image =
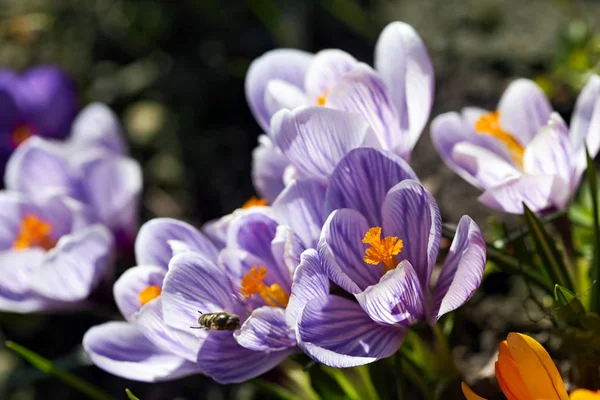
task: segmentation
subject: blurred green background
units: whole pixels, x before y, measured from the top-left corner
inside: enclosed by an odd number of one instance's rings
[[[471,105],[493,109],[503,89],[516,75],[536,79],[552,99],[555,108],[568,118],[575,98],[590,71],[595,70],[600,59],[600,39],[594,23],[600,19],[600,2],[559,0],[383,0],[363,1],[341,0],[170,0],[0,0],[0,65],[20,70],[39,63],[55,63],[66,69],[78,84],[82,106],[94,100],[108,103],[122,118],[133,154],[144,166],[143,220],[156,216],[183,218],[198,224],[234,210],[254,193],[250,177],[251,153],[261,132],[246,104],[243,87],[245,72],[251,60],[276,47],[294,47],[314,52],[324,48],[340,48],[371,64],[374,44],[381,29],[390,21],[401,20],[413,25],[427,43],[436,71],[436,98],[432,116]],[[69,368],[122,399],[127,386],[142,399],[196,399],[253,398],[256,394],[253,386],[222,387],[201,376],[152,386],[120,380],[93,367],[80,367],[86,362],[77,346],[87,328],[108,318],[101,309],[94,315],[0,316],[0,339],[9,338],[23,344]],[[476,203],[478,192],[447,169],[433,150],[427,129],[413,154],[412,165],[427,187],[436,195],[446,220],[455,221],[468,211],[483,227],[489,214],[502,221],[511,220]],[[31,368],[4,349],[0,353],[0,399],[76,399],[82,396]],[[487,335],[460,338],[462,346],[491,352],[507,325],[490,315],[505,315],[511,324],[533,324],[531,318],[520,321],[511,320],[512,307],[492,296],[483,301],[473,301],[465,311],[464,327]],[[503,294],[516,290],[497,281],[483,290]],[[475,372],[479,364],[463,366]]]

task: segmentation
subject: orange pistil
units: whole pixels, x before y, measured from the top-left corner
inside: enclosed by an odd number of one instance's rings
[[[325,104],[329,90],[325,90],[322,94],[321,96],[317,97],[317,104],[320,106],[325,106]]]
[[[35,134],[35,128],[28,124],[21,124],[13,128],[11,132],[11,141],[15,148],[22,144],[26,140]]]
[[[362,241],[362,242],[371,245],[365,252],[364,260],[367,264],[376,265],[383,262],[383,273],[384,273],[395,268],[398,264],[394,256],[395,256],[401,252],[403,248],[403,241],[399,240],[397,236],[388,236],[381,239],[382,227],[371,227],[366,233]]]
[[[46,250],[50,250],[56,245],[56,241],[51,238],[53,228],[50,223],[32,214],[28,214],[22,219],[19,233],[13,243],[13,248],[20,250],[35,247],[40,247]]]
[[[267,205],[267,201],[265,199],[256,197],[257,196],[251,196],[241,207],[242,209],[246,209],[259,206],[265,206]]]
[[[274,284],[267,286],[264,282],[267,272],[266,268],[263,266],[258,267],[254,266],[242,279],[240,293],[247,298],[249,298],[255,294],[259,294],[261,297],[269,306],[285,308],[289,301],[289,296],[278,284]]]
[[[139,294],[138,298],[142,306],[154,299],[158,297],[161,293],[161,288],[158,286],[154,285],[150,285],[143,289]]]
[[[494,111],[487,114],[485,114],[476,121],[475,126],[475,130],[480,134],[489,135],[499,140],[506,146],[513,161],[521,170],[523,167],[524,147],[514,138],[512,134],[502,129],[500,122],[500,115],[499,111]]]

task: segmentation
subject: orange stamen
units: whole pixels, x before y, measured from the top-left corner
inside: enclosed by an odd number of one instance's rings
[[[366,233],[362,241],[362,242],[371,245],[365,251],[364,261],[368,264],[373,265],[379,265],[379,263],[383,263],[383,273],[384,273],[395,268],[398,263],[394,256],[395,256],[401,252],[403,248],[403,241],[399,240],[397,236],[388,236],[381,239],[382,227],[371,227]]]
[[[329,90],[325,90],[322,94],[321,96],[317,97],[317,104],[320,106],[325,106],[325,104]]]
[[[50,250],[56,245],[56,241],[51,238],[53,228],[50,223],[32,214],[28,214],[22,219],[19,233],[13,243],[13,248],[20,250],[33,247],[40,247],[46,250]]]
[[[513,161],[521,170],[523,167],[524,147],[514,138],[512,134],[502,129],[500,122],[500,113],[497,111],[493,111],[480,117],[475,124],[475,130],[480,134],[489,135],[499,140],[506,146]]]
[[[278,284],[274,284],[267,286],[264,282],[267,272],[266,268],[263,266],[258,267],[254,266],[242,279],[240,293],[247,298],[249,298],[255,294],[259,294],[261,297],[269,306],[285,308],[289,301],[289,296]]]
[[[14,147],[18,147],[21,144],[26,140],[35,134],[35,128],[28,124],[21,124],[12,129],[11,136],[11,140]]]
[[[267,201],[265,199],[254,196],[251,196],[241,207],[242,209],[246,209],[259,206],[265,206],[267,205]]]
[[[161,293],[161,289],[159,286],[153,285],[149,285],[151,286],[148,286],[140,292],[138,298],[142,306],[154,299],[158,297]]]

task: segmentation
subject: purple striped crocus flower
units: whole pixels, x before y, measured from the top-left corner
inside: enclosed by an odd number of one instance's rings
[[[137,162],[123,154],[126,150],[117,118],[108,107],[100,104],[93,104],[83,109],[74,122],[70,137],[64,142],[36,137],[26,140],[13,154],[8,161],[4,178],[6,189],[22,193],[34,199],[45,196],[49,193],[61,193],[80,201],[87,206],[97,221],[107,226],[119,239],[119,248],[133,242],[138,227],[137,218],[138,203],[142,187],[142,179],[141,168]]]
[[[14,192],[0,191],[0,268],[2,275],[0,282],[0,310],[5,311],[23,313],[82,308],[86,305],[85,301],[99,283],[107,279],[111,271],[113,246],[113,237],[104,226],[90,223],[82,204],[59,194],[40,195],[35,202],[30,197]]]
[[[480,283],[485,263],[485,245],[479,227],[467,216],[463,216],[458,225],[457,232],[434,289],[430,290],[432,273],[437,259],[441,234],[441,218],[435,198],[418,182],[409,166],[393,153],[370,148],[359,148],[349,152],[331,174],[324,201],[325,215],[331,212],[323,227],[317,249],[306,250],[296,271],[287,313],[288,324],[294,328],[299,347],[317,361],[336,367],[349,367],[368,363],[391,355],[399,348],[409,327],[420,320],[434,324],[440,316],[459,307],[469,299]],[[330,280],[348,294],[343,297],[330,293]]]
[[[151,382],[171,380],[202,372],[196,362],[197,354],[202,343],[195,335],[189,325],[172,327],[166,325],[163,310],[163,283],[171,258],[180,251],[193,252],[199,257],[213,259],[217,257],[218,252],[213,244],[193,227],[183,222],[167,218],[158,218],[145,223],[141,228],[135,242],[135,255],[138,266],[129,269],[116,281],[113,289],[115,301],[125,320],[110,322],[91,328],[83,338],[84,349],[94,364],[112,374],[133,380]]]
[[[39,66],[30,69],[19,75],[10,70],[0,69],[0,122],[0,173],[4,166],[5,162],[16,147],[29,137],[34,136],[62,139],[68,135],[70,127],[77,110],[77,98],[74,86],[69,77],[59,68],[55,66]]]
[[[271,118],[282,109],[292,110],[300,106],[324,106],[360,115],[373,130],[382,147],[408,159],[412,150],[428,120],[434,94],[434,79],[433,68],[424,43],[412,27],[402,22],[392,22],[382,32],[375,48],[375,69],[358,61],[349,54],[337,49],[327,49],[314,54],[292,49],[279,49],[268,52],[252,63],[246,77],[246,96],[252,112],[259,124],[267,134],[259,137],[259,145],[253,153],[253,180],[258,193],[272,202],[285,185],[284,175],[288,162],[284,153],[271,135]]]
[[[322,212],[325,188],[315,180],[291,183],[277,198],[271,207],[255,207],[236,213],[228,223],[225,247],[221,250],[218,259],[206,257],[194,252],[186,252],[173,257],[163,287],[163,307],[166,323],[173,328],[196,326],[199,314],[224,312],[237,316],[240,321],[240,329],[234,331],[192,330],[202,344],[197,355],[197,362],[201,370],[221,383],[241,382],[257,376],[276,366],[291,354],[298,351],[294,331],[286,319],[286,310],[291,292],[293,272],[300,262],[300,255],[305,249],[316,245],[324,219]]]
[[[585,145],[593,158],[600,149],[600,77],[592,75],[577,100],[569,129],[561,117],[553,111],[546,97],[535,83],[526,79],[518,79],[510,84],[501,98],[496,111],[490,112],[481,109],[467,108],[460,113],[450,112],[436,117],[431,124],[431,135],[435,148],[448,166],[470,183],[484,191],[478,200],[488,206],[505,212],[519,214],[523,213],[523,201],[532,210],[539,213],[565,208],[570,198],[577,188],[586,165]]]

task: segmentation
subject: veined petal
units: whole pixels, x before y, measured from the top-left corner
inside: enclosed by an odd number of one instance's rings
[[[408,260],[418,275],[421,286],[424,290],[428,290],[431,275],[437,259],[441,237],[441,217],[437,203],[432,195],[418,182],[411,180],[405,180],[392,187],[386,196],[382,206],[383,236],[396,236],[403,241],[403,247],[401,253],[396,256],[398,261]]]
[[[97,147],[114,152],[118,154],[127,154],[127,146],[125,142],[122,128],[117,116],[109,107],[102,103],[96,102],[88,105],[79,112],[73,123],[69,138],[69,142],[79,149],[87,149]]]
[[[377,323],[401,327],[408,327],[424,318],[426,306],[423,290],[419,282],[419,278],[409,261],[404,260],[394,269],[387,272],[378,283],[355,295],[358,302],[366,313]]]
[[[113,289],[113,293],[115,301],[118,307],[125,319],[130,320],[133,315],[138,312],[143,305],[140,300],[140,295],[147,287],[155,286],[162,290],[162,284],[167,270],[158,266],[136,266],[125,271],[114,284]]]
[[[31,287],[34,292],[50,299],[68,302],[84,300],[107,274],[112,266],[112,256],[114,241],[112,234],[102,225],[93,225],[70,235],[63,236],[54,248],[50,250],[39,268],[32,274],[30,282]]]
[[[58,191],[75,198],[79,199],[83,196],[76,186],[76,178],[62,152],[61,144],[34,136],[19,146],[8,161],[4,178],[5,185],[7,189],[26,193],[34,198],[45,195],[50,191],[56,192]]]
[[[250,350],[240,346],[234,338],[231,332],[210,332],[208,336],[204,342],[198,355],[197,363],[203,371],[210,376],[216,381],[222,384],[242,382],[251,379],[260,375],[275,367],[295,351],[293,350],[267,352]]]
[[[330,179],[326,195],[325,216],[332,211],[343,208],[350,208],[358,211],[366,218],[370,226],[382,226],[381,211],[381,206],[389,190],[398,183],[406,179],[418,180],[414,172],[403,159],[390,152],[368,148],[360,148],[352,151],[338,164]]]
[[[545,125],[548,121],[552,112],[551,106],[545,95],[541,90],[533,81],[526,79],[517,79],[508,86],[501,98],[498,105],[498,110],[500,113],[500,123],[504,131],[509,132],[513,137],[519,141],[522,146],[526,146],[535,136],[541,127]]]
[[[260,144],[252,151],[252,180],[255,188],[261,197],[265,198],[268,203],[272,203],[277,196],[285,187],[284,178],[284,173],[290,163],[286,156],[273,144],[271,139],[266,135],[260,135],[258,140]]]
[[[263,306],[254,310],[248,318],[243,324],[240,330],[234,332],[234,337],[239,344],[244,347],[251,350],[268,352],[285,350],[296,346],[296,341],[294,332],[287,327],[285,319],[285,310],[278,307]]]
[[[147,382],[155,382],[172,380],[201,372],[197,365],[173,354],[160,349],[145,338],[140,329],[126,322],[110,322],[90,328],[83,338],[83,346],[88,356],[96,366],[112,374],[128,379]]]
[[[382,147],[398,154],[405,159],[409,158],[411,148],[408,141],[408,137],[401,131],[399,116],[387,87],[377,72],[364,63],[359,63],[353,70],[344,75],[342,79],[331,89],[327,96],[326,106],[360,115],[370,126],[378,137]]]
[[[454,146],[452,156],[457,165],[473,177],[476,186],[484,190],[502,183],[508,179],[521,176],[523,174],[518,169],[506,160],[502,158],[490,151],[477,145],[467,142],[460,142]]]
[[[392,100],[399,115],[399,119],[402,129],[408,133],[407,144],[408,151],[413,148],[421,134],[428,120],[433,101],[435,81],[433,67],[425,45],[415,29],[406,23],[396,21],[387,25],[381,33],[375,49],[375,67],[380,74],[389,89]]]
[[[557,114],[553,114],[551,119],[548,124],[541,128],[539,132],[531,142],[526,146],[523,160],[525,173],[535,175],[555,175],[559,176],[566,182],[571,182],[571,178],[573,170],[571,159],[572,155],[572,147],[568,135],[568,129],[561,117]]]
[[[535,212],[541,212],[553,207],[560,209],[564,208],[567,204],[570,196],[570,191],[567,183],[557,176],[543,175],[522,175],[524,176],[509,179],[497,186],[488,189],[477,199],[482,203],[489,207],[502,211],[515,214],[523,214],[523,210],[522,203],[525,202],[530,209]]]
[[[437,321],[441,315],[456,309],[466,302],[480,285],[486,262],[486,249],[483,236],[477,224],[468,216],[463,216],[458,225],[456,233],[436,284],[434,294],[434,309],[430,316],[432,322]]]
[[[290,278],[288,282],[289,283],[288,290],[291,286],[291,278],[300,261],[300,257],[303,251],[307,248],[289,226],[285,225],[279,225],[277,228],[276,234],[271,243],[271,250],[278,268],[282,274],[289,274]]]
[[[304,107],[292,111],[283,110],[275,114],[271,122],[271,130],[274,143],[278,146],[291,163],[306,177],[316,179],[325,184],[340,160],[353,149],[365,145],[374,145],[376,141],[367,122],[359,116],[322,107]]]
[[[328,91],[348,72],[358,63],[354,57],[344,51],[337,49],[327,49],[319,52],[313,57],[306,74],[305,81],[305,87],[308,95],[314,102],[320,96],[326,96]]]
[[[239,296],[225,270],[214,261],[206,258],[201,253],[187,252],[176,255],[169,264],[169,269],[163,283],[161,297],[164,319],[167,324],[177,329],[185,329],[185,327],[196,326],[199,312],[206,313],[225,311],[237,315],[243,320],[245,316],[245,311],[241,303]],[[197,329],[193,333],[201,337],[201,330]]]
[[[263,130],[268,132],[272,115],[267,108],[264,102],[266,87],[271,80],[277,79],[285,81],[300,88],[304,87],[304,82],[306,71],[313,57],[312,54],[297,50],[291,49],[278,49],[267,52],[253,61],[248,70],[245,81],[245,89],[247,101],[254,116]]]
[[[312,299],[328,295],[330,286],[327,272],[320,261],[317,251],[313,249],[309,249],[301,254],[301,262],[295,272],[290,297],[286,311],[286,318],[287,326],[291,329],[296,329],[297,320],[305,304]]]
[[[140,229],[136,239],[135,248],[136,260],[139,265],[151,265],[160,266],[166,269],[173,255],[173,250],[169,243],[170,240],[177,240],[185,243],[189,246],[191,250],[201,253],[206,257],[210,259],[216,259],[218,252],[215,246],[194,227],[182,221],[169,218],[155,218],[145,223]]]
[[[590,128],[591,121],[596,113],[598,100],[600,100],[600,75],[592,74],[577,99],[573,112],[570,124],[570,138],[573,149],[576,149],[584,143],[589,135],[599,135]]]
[[[356,211],[351,209],[341,209],[333,212],[325,222],[318,247],[318,254],[331,280],[349,293],[356,294],[375,284],[380,280],[382,273],[381,267],[370,265],[364,261],[365,251],[368,246],[361,241],[370,227],[365,218]]]
[[[274,79],[269,81],[266,87],[264,103],[266,109],[270,115],[273,115],[280,110],[285,109],[291,110],[304,105],[308,105],[308,100],[303,90],[296,86],[285,81],[277,79]]]
[[[555,365],[547,352],[539,343],[529,336],[516,333],[510,333],[507,338],[507,343],[511,357],[517,365],[521,376],[528,391],[533,398],[557,398],[563,400],[568,400],[568,396],[562,379]]]
[[[293,229],[294,233],[300,237],[305,246],[310,247],[316,247],[325,218],[324,212],[325,194],[325,187],[319,182],[312,180],[292,181],[281,194],[277,197],[272,206],[273,212],[278,222],[289,226]]]
[[[305,306],[299,316],[296,335],[300,348],[313,359],[332,367],[344,368],[367,364],[392,355],[400,346],[406,334],[404,329],[380,325],[371,320],[357,303],[337,296],[330,295],[310,300]]]
[[[142,306],[140,311],[133,316],[133,321],[140,329],[145,337],[157,346],[163,350],[177,355],[191,362],[196,361],[196,357],[202,343],[202,339],[208,335],[206,331],[197,332],[189,326],[181,326],[179,327],[167,326],[164,320],[163,312],[162,297],[160,296]]]

